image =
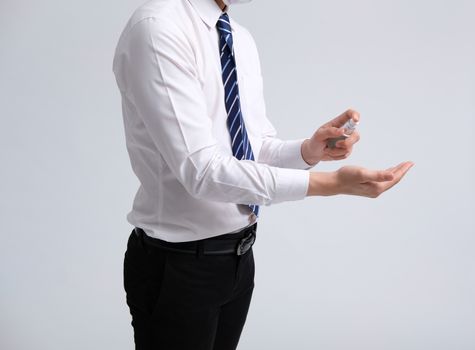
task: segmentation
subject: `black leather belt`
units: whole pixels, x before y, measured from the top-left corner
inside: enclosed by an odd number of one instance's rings
[[[225,234],[218,236],[195,241],[181,242],[169,242],[148,236],[140,227],[135,227],[134,231],[145,243],[166,250],[175,252],[193,254],[199,254],[200,252],[204,255],[213,255],[230,254],[243,255],[251,248],[254,243],[256,238],[257,222],[252,225],[245,228],[238,232]]]

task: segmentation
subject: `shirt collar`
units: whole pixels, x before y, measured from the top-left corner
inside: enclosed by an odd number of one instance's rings
[[[216,28],[216,24],[219,18],[223,13],[223,12],[214,0],[188,0],[197,12],[205,24],[210,28]],[[234,33],[234,27],[232,24],[233,22],[230,18],[231,28]],[[225,11],[229,11],[229,6],[227,6]]]

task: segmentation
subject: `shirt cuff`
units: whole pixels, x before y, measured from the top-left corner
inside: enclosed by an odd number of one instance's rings
[[[302,158],[301,151],[301,146],[303,142],[304,142],[306,138],[291,140],[287,140],[283,142],[280,152],[280,161],[281,165],[285,168],[302,169],[307,170],[315,166],[317,164],[309,164]]]
[[[274,167],[272,169],[275,173],[276,184],[274,198],[270,204],[273,204],[286,201],[294,201],[304,199],[307,195],[309,183],[310,172],[306,170],[283,168],[278,168]]]

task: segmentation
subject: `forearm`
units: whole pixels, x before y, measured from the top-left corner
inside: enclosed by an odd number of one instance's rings
[[[310,172],[308,189],[307,196],[329,196],[339,194],[339,186],[337,181],[337,177],[335,172]]]

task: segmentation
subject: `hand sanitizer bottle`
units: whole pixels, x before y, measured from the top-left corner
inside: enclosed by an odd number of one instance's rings
[[[329,139],[326,145],[330,148],[335,148],[336,146],[336,142],[340,141],[338,140],[343,140],[350,136],[356,128],[358,124],[358,122],[356,122],[351,118],[341,127],[345,130],[343,135],[339,137]]]

